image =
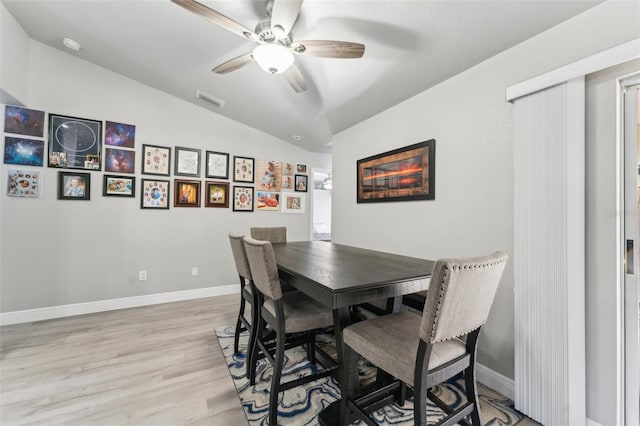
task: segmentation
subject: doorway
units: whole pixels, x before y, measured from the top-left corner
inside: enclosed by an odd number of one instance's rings
[[[624,425],[640,425],[640,265],[639,246],[640,217],[638,213],[640,204],[640,73],[619,80],[621,92],[621,111],[620,115],[623,150],[623,196],[624,218],[623,222],[624,234],[624,272],[623,287],[620,293],[620,329],[622,336],[622,349],[620,354],[622,369],[620,380],[624,397]]]
[[[327,169],[318,169],[314,168],[312,171],[312,203],[311,224],[311,241],[331,241],[331,215],[332,185],[331,170]]]

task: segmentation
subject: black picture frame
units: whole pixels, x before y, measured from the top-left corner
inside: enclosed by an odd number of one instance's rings
[[[90,200],[91,186],[91,176],[89,173],[73,172],[66,172],[60,171],[58,174],[58,189],[57,200]]]
[[[175,146],[175,157],[174,174],[175,176],[196,177],[200,177],[201,149],[197,149]]]
[[[136,179],[134,176],[112,175],[105,174],[103,181],[103,196],[128,197],[135,198],[135,187]]]
[[[48,166],[55,168],[78,169],[100,171],[102,162],[102,121],[50,113],[48,127],[49,131],[48,138]]]
[[[142,209],[168,210],[170,207],[170,196],[171,184],[169,180],[151,179],[141,179],[140,189],[141,195],[141,200],[140,204]]]
[[[205,186],[205,207],[220,208],[229,208],[229,182],[210,181],[206,181]]]
[[[206,165],[205,170],[205,177],[208,178],[229,179],[229,153],[220,152],[212,151],[206,151],[206,155],[205,162]]]
[[[308,192],[308,175],[301,175],[297,174],[293,177],[295,177],[294,188],[296,192]]]
[[[234,156],[233,181],[236,182],[254,183],[255,165],[255,159],[250,157]]]
[[[151,175],[170,176],[171,164],[171,147],[143,144],[142,147],[142,156],[141,173],[144,174]]]
[[[357,161],[357,203],[387,202],[425,200],[435,200],[435,139],[429,140],[368,157]]]
[[[233,186],[233,212],[254,212],[254,187],[248,186]]]
[[[201,181],[197,180],[190,180],[174,179],[174,207],[193,207],[197,208],[201,206],[200,196],[201,198]]]

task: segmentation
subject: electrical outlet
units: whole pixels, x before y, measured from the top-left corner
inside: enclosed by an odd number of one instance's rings
[[[199,267],[196,266],[192,267],[192,271],[191,272],[192,276],[198,276],[198,268]]]
[[[146,270],[143,270],[139,271],[139,280],[142,281],[146,281],[147,279],[147,272]]]

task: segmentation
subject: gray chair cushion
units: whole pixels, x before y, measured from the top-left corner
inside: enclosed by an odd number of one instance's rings
[[[305,294],[299,291],[285,292],[280,300],[282,302],[285,319],[285,333],[293,333],[327,327],[333,325],[333,314],[331,309],[317,302]],[[266,298],[263,307],[272,316],[276,317],[276,310],[274,301]]]
[[[244,246],[249,263],[254,284],[257,290],[261,292],[265,297],[276,300],[282,297],[282,292],[277,265],[271,242],[258,240],[244,236]]]
[[[267,241],[274,243],[278,243],[287,242],[286,231],[286,227],[251,227],[250,232],[251,238],[258,240]]]
[[[420,337],[421,316],[405,311],[377,317],[348,326],[343,331],[343,341],[355,351],[377,366],[406,383],[413,386],[414,376],[418,346]],[[429,369],[435,368],[465,353],[466,349],[464,342],[458,339],[452,339],[446,341],[433,344],[429,365]]]
[[[235,263],[238,274],[248,280],[251,280],[251,274],[248,260],[244,246],[243,239],[244,235],[229,233],[228,235],[230,242]]]

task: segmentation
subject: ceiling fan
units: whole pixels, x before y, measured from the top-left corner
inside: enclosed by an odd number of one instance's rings
[[[255,60],[261,68],[272,74],[282,74],[296,92],[303,92],[309,88],[300,71],[294,63],[294,54],[326,58],[359,58],[363,56],[365,48],[363,44],[343,41],[315,40],[293,41],[291,30],[300,12],[302,0],[266,0],[266,13],[267,17],[260,20],[254,31],[252,31],[230,18],[194,0],[170,0],[187,10],[205,18],[244,38],[259,43],[253,51],[232,59],[216,67],[212,71],[219,74],[224,74],[238,69]]]

